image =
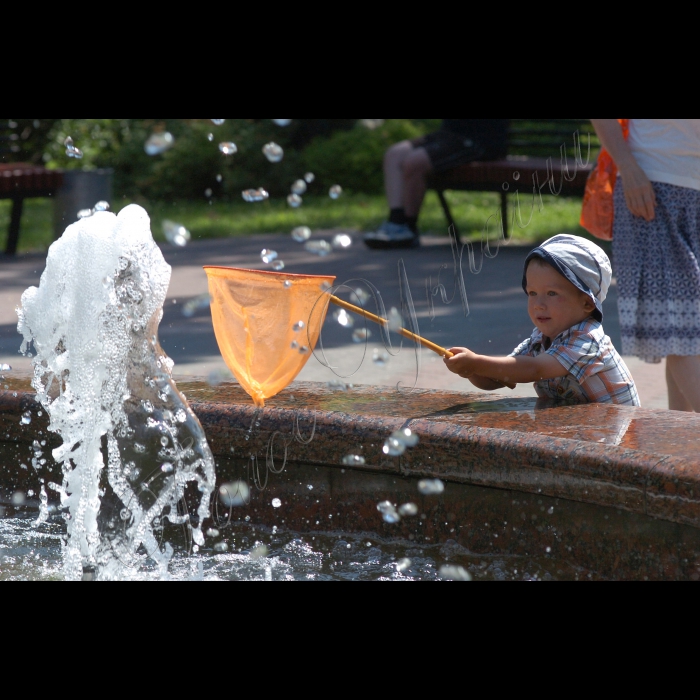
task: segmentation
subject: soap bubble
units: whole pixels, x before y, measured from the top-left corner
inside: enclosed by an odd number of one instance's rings
[[[264,249],[261,253],[261,259],[265,264],[269,264],[278,258],[278,254],[275,250]]]
[[[395,508],[392,503],[388,501],[385,501],[377,505],[377,510],[381,513],[384,521],[389,524],[395,524],[399,523],[401,519]]]
[[[296,195],[302,195],[306,193],[307,189],[307,183],[303,180],[299,179],[293,183],[291,188],[291,192]]]
[[[338,185],[335,185],[330,188],[329,193],[330,198],[334,200],[338,200],[341,196],[343,192],[342,187]]]
[[[305,328],[306,324],[302,321],[298,321],[293,327],[293,331],[295,332],[299,332]]]
[[[294,342],[293,340],[290,346],[292,348],[290,349],[297,350],[299,349],[299,344],[295,339]]]
[[[347,392],[351,386],[347,384],[341,380],[332,380],[327,383],[327,387],[333,391]]]
[[[299,353],[303,355],[308,353],[309,352],[309,348],[305,346],[301,346],[299,349]]]
[[[520,179],[520,173],[517,171],[516,170],[513,174],[513,178],[516,182],[517,181]]]
[[[182,224],[165,219],[163,222],[162,229],[166,240],[172,245],[178,247],[185,247],[191,240],[191,234]]]
[[[164,463],[161,467],[161,471],[166,474],[172,473],[174,470],[174,466],[170,463]]]
[[[458,581],[467,582],[472,581],[472,577],[467,570],[460,566],[450,565],[445,565],[440,568],[439,572],[441,579],[448,581]]]
[[[77,218],[80,220],[92,217],[94,213],[95,212],[91,209],[81,209],[77,214]]]
[[[8,364],[0,364],[0,371],[12,371],[12,367]]]
[[[219,149],[221,153],[227,156],[233,155],[237,153],[238,149],[235,143],[231,142],[223,142],[219,144]]]
[[[205,191],[205,195],[208,199],[212,197],[213,193],[213,191],[211,188],[207,188]]]
[[[415,504],[411,503],[406,503],[399,507],[398,512],[403,517],[414,517],[418,515],[418,508]]]
[[[27,412],[23,413],[21,419],[21,424],[26,425],[30,425],[32,420],[32,417],[31,412],[27,411]]]
[[[359,455],[348,455],[343,458],[342,463],[346,466],[354,467],[355,466],[365,466],[366,462],[365,458]]]
[[[282,260],[278,260],[274,262],[273,261],[272,266],[273,270],[277,271],[281,271],[285,268],[285,264]]]
[[[394,437],[391,437],[386,440],[384,444],[383,449],[384,454],[393,457],[397,457],[401,456],[405,453],[406,449],[406,445],[400,440]]]
[[[398,572],[403,573],[407,571],[412,565],[412,560],[408,558],[403,558],[397,562],[397,568]]]
[[[153,133],[147,140],[144,145],[145,152],[150,156],[154,156],[162,154],[174,146],[174,137],[170,132]]]
[[[319,286],[322,292],[327,292],[331,290],[332,289],[331,285],[327,282],[323,281]]]
[[[284,157],[284,151],[281,146],[273,142],[270,142],[263,147],[263,152],[268,161],[272,163],[276,163],[281,162]]]
[[[225,119],[211,119],[212,123],[213,123],[218,126],[220,126],[224,124],[225,123]]]
[[[219,500],[227,507],[238,507],[246,505],[250,499],[250,490],[248,484],[242,480],[224,484],[219,488]]]
[[[221,174],[217,174],[216,179],[218,183],[221,183],[223,180],[223,176]]]
[[[293,284],[290,280],[286,280],[285,279],[284,284],[285,289],[289,289],[292,288]]]
[[[385,366],[389,362],[390,356],[386,351],[375,348],[373,352],[373,363],[379,366]]]
[[[352,338],[353,342],[360,344],[361,343],[365,342],[371,338],[372,334],[369,329],[362,328],[354,331]]]
[[[97,212],[109,211],[110,209],[110,204],[105,201],[101,201],[96,203],[94,207],[94,211]]]
[[[302,243],[307,241],[311,238],[312,232],[310,228],[306,226],[301,226],[294,229],[291,234],[292,238],[297,242]]]
[[[216,538],[220,536],[220,534],[219,530],[215,529],[211,529],[207,530],[206,535],[211,538]]]
[[[323,240],[315,240],[313,241],[309,241],[305,244],[305,248],[307,252],[317,255],[320,257],[325,257],[329,255],[332,251],[332,247],[327,241]]]
[[[344,309],[340,309],[342,310],[335,311],[333,315],[334,319],[342,326],[346,328],[352,328],[354,325],[354,319]]]
[[[361,306],[367,303],[371,297],[370,294],[366,292],[363,288],[356,288],[353,293],[357,301]]]
[[[290,194],[287,198],[287,202],[290,207],[295,208],[299,208],[303,204],[303,200],[299,195],[295,194]]]
[[[276,498],[272,500],[272,506],[276,509],[277,509],[281,508],[282,504],[281,500],[277,498]]]
[[[346,234],[337,234],[333,239],[332,244],[333,248],[340,249],[346,249],[352,246],[353,242],[352,238]]]
[[[290,119],[273,119],[272,121],[278,126],[282,127],[286,127],[290,125],[292,120]]]
[[[361,119],[360,121],[362,125],[366,128],[370,130],[374,130],[380,127],[384,124],[385,120],[383,119]]]
[[[269,199],[269,193],[263,188],[259,188],[257,189],[249,189],[242,192],[242,196],[245,201],[250,203],[255,202],[260,202]]]
[[[315,181],[315,177],[314,173],[310,172],[309,172],[305,174],[304,179],[309,185]]]
[[[209,133],[207,137],[207,138],[209,142],[213,142],[214,140],[214,135],[213,133]]]
[[[18,491],[13,494],[12,499],[12,504],[15,506],[21,506],[25,504],[26,498],[25,493]]]
[[[224,553],[228,552],[229,548],[228,544],[224,542],[219,542],[221,543],[216,543],[213,548],[215,552],[220,553]]]
[[[444,493],[445,487],[443,482],[438,479],[428,479],[419,481],[418,485],[418,489],[421,494],[425,496],[439,495]]]

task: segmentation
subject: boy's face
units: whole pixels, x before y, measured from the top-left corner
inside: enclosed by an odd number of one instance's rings
[[[589,297],[578,289],[548,264],[534,260],[528,266],[527,275],[528,312],[534,325],[547,337],[553,340],[558,335],[588,318],[595,309],[595,305]]]

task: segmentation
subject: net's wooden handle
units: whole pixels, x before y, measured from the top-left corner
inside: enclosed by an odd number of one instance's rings
[[[388,321],[361,308],[347,302],[333,295],[330,295],[330,301],[334,304],[350,312],[354,313],[382,326],[389,327]],[[444,348],[403,328],[397,331],[400,335],[416,342],[439,355],[446,358],[450,358],[455,355]]]

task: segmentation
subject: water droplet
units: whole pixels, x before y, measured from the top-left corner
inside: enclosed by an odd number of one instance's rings
[[[308,353],[309,352],[309,348],[305,346],[301,346],[299,349],[299,353],[303,355]]]
[[[272,506],[276,509],[277,509],[281,508],[282,504],[281,500],[277,498],[276,498],[272,500]]]
[[[221,174],[217,174],[216,179],[217,182],[220,183],[223,181],[223,177]]]
[[[399,523],[401,519],[394,506],[391,502],[385,501],[377,505],[377,510],[381,513],[384,521],[389,524],[394,524]]]
[[[21,506],[25,504],[26,498],[23,492],[18,491],[13,494],[12,499],[12,504],[15,506]]]
[[[120,518],[124,521],[126,521],[130,520],[132,516],[131,511],[125,508],[121,510],[120,514]]]
[[[229,548],[228,544],[224,542],[219,542],[214,545],[214,551],[218,553],[224,553],[228,552]]]
[[[314,486],[313,485],[309,485],[307,486],[308,490],[312,491],[314,488]]]
[[[507,191],[511,188],[510,187],[509,183],[505,182],[507,183],[503,183],[502,187],[503,191]]]
[[[550,507],[547,512],[548,512],[549,515],[552,515],[554,512],[554,507]]]
[[[269,194],[263,187],[258,189],[252,189],[246,190],[242,192],[242,198],[247,202],[252,203],[257,202],[261,202],[269,199]]]
[[[419,437],[407,428],[400,431],[396,431],[396,432],[392,434],[392,437],[398,440],[404,444],[407,448],[412,448],[418,445],[419,441]]]
[[[94,211],[96,212],[100,212],[109,211],[110,209],[110,205],[108,202],[104,201],[99,201],[101,202],[96,203],[94,207]]]
[[[165,219],[163,222],[162,227],[163,233],[167,241],[172,245],[178,247],[185,247],[191,240],[191,234],[182,224]]]
[[[354,331],[352,338],[353,342],[360,344],[361,343],[365,342],[371,338],[372,332],[368,329],[362,328]]]
[[[444,493],[445,487],[443,482],[438,479],[419,480],[418,489],[421,494],[426,496],[439,495]]]
[[[174,466],[170,463],[164,463],[161,467],[161,471],[166,474],[172,473],[174,470]]]
[[[546,549],[546,553],[551,553],[552,550],[551,547],[547,547]]]
[[[354,325],[354,319],[344,309],[340,309],[342,310],[335,311],[333,315],[334,319],[343,327],[348,328],[352,328]]]
[[[184,409],[180,409],[175,415],[175,418],[177,422],[181,423],[185,423],[187,420],[187,414]]]
[[[209,133],[207,137],[207,138],[209,142],[213,142],[214,140],[214,135],[213,133]]]
[[[347,392],[351,385],[347,384],[341,380],[332,380],[327,383],[327,387],[333,391]]]
[[[150,156],[154,156],[162,154],[174,146],[174,136],[170,132],[153,133],[147,140],[144,145],[145,152]]]
[[[343,192],[341,185],[335,185],[330,188],[329,193],[330,198],[334,200],[338,200],[341,196]]]
[[[220,534],[219,530],[213,529],[209,529],[206,533],[207,537],[214,538],[216,538],[220,536]]]
[[[169,442],[168,438],[164,436],[164,437],[161,438],[160,442],[163,447],[164,447],[168,446]]]
[[[345,466],[351,466],[349,467],[358,466],[365,466],[366,462],[365,458],[359,455],[348,455],[341,460]]]
[[[243,481],[237,481],[224,484],[219,488],[219,498],[226,507],[238,507],[246,505],[249,501],[250,497],[250,490],[248,484]]]
[[[412,565],[411,559],[407,558],[403,558],[397,562],[397,568],[398,572],[403,573],[407,571]]]
[[[296,340],[291,342],[291,349],[296,350],[298,350],[299,346],[299,344]]]
[[[277,252],[273,250],[265,249],[261,252],[261,259],[265,264],[269,264],[276,260],[278,256]]]
[[[142,402],[142,405],[146,413],[150,414],[154,412],[154,407],[152,403],[151,402],[146,400]]]
[[[352,237],[347,234],[337,234],[333,239],[332,244],[333,248],[340,249],[347,249],[351,247],[353,243]]]
[[[398,513],[403,517],[414,517],[418,515],[418,508],[415,504],[411,503],[406,503],[399,507]]]
[[[306,181],[301,179],[294,182],[291,188],[292,194],[298,195],[302,195],[306,193],[307,189],[307,185]]]
[[[306,324],[302,321],[298,321],[293,327],[293,331],[295,332],[299,332],[305,328]]]
[[[263,147],[263,152],[268,161],[272,163],[277,163],[283,160],[284,156],[284,151],[281,146],[273,142],[270,142]]]
[[[134,451],[140,454],[142,454],[146,452],[146,447],[138,443],[134,443],[133,447]]]
[[[513,178],[516,182],[517,181],[520,179],[520,173],[517,171],[516,170],[513,174]]]
[[[306,251],[313,254],[317,255],[320,257],[325,257],[331,254],[333,249],[331,245],[327,241],[323,240],[316,240],[314,241],[308,241],[304,246]]]
[[[288,205],[293,208],[299,208],[303,203],[302,198],[298,195],[294,194],[290,194],[287,198]]]
[[[405,453],[406,449],[406,445],[401,441],[393,437],[391,437],[386,440],[384,444],[383,449],[384,454],[393,457],[397,457],[401,456]]]
[[[309,185],[315,181],[315,177],[314,173],[310,172],[309,172],[305,174],[304,179]]]
[[[287,280],[284,281],[284,286],[287,290],[288,289],[292,288],[293,284],[291,281]]]
[[[213,190],[211,188],[207,188],[205,191],[205,196],[208,200],[209,199],[211,198],[213,194]]]
[[[0,371],[12,371],[12,367],[8,364],[0,364]]]
[[[267,557],[269,553],[267,546],[263,545],[258,545],[251,550],[249,557],[252,561],[256,561]]]
[[[233,155],[237,153],[238,149],[235,143],[231,142],[223,142],[219,144],[219,149],[221,153],[227,156]]]
[[[23,425],[27,425],[31,424],[32,418],[31,414],[30,412],[27,412],[23,413],[21,418],[21,422]]]
[[[285,263],[280,260],[276,260],[272,265],[273,270],[278,271],[282,271],[285,267]]]
[[[390,358],[388,352],[375,348],[373,352],[373,363],[379,366],[385,366],[389,362]]]
[[[301,226],[294,229],[291,234],[292,238],[297,242],[303,243],[309,240],[312,234],[312,232],[310,228],[306,226]]]
[[[441,566],[439,573],[442,579],[449,581],[458,581],[467,582],[472,581],[472,577],[467,570],[460,566],[449,565]]]

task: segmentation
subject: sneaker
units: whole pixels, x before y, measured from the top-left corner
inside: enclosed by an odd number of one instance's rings
[[[414,248],[420,246],[420,241],[419,236],[412,231],[406,224],[396,224],[389,222],[384,222],[376,231],[365,234],[364,241],[368,248],[377,249]]]

